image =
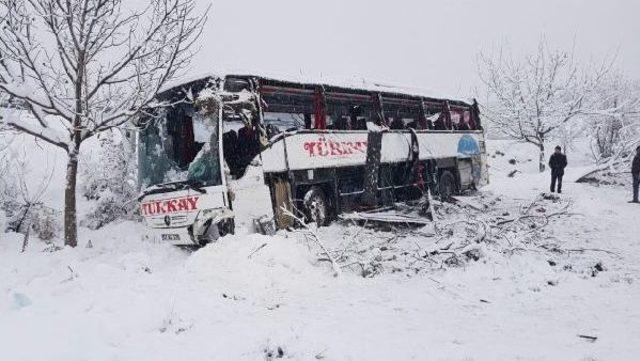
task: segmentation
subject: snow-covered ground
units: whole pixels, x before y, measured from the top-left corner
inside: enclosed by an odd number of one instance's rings
[[[566,249],[587,250],[556,254],[530,251],[485,258],[456,267],[413,274],[384,272],[370,279],[346,270],[335,278],[327,262],[319,262],[310,244],[296,234],[283,232],[271,237],[249,233],[250,220],[240,221],[239,232],[192,253],[163,244],[141,241],[142,225],[130,222],[115,223],[96,231],[80,230],[80,246],[47,253],[45,244],[34,239],[25,253],[20,253],[21,235],[0,233],[0,360],[257,360],[282,358],[305,360],[636,360],[640,351],[640,221],[640,206],[628,204],[629,190],[611,187],[597,187],[572,182],[588,164],[586,157],[571,153],[562,199],[572,202],[572,216],[552,221],[550,232]],[[481,192],[528,203],[548,187],[548,173],[537,174],[535,149],[502,141],[489,142],[489,154],[499,150],[506,154],[491,158],[491,184]],[[256,173],[237,185],[237,212],[246,216],[269,212],[268,196]],[[344,225],[331,225],[322,235],[343,238]],[[426,237],[415,240],[427,248],[432,240]],[[506,175],[516,167],[519,171],[513,178]],[[61,192],[60,182],[51,191]],[[324,238],[328,245],[338,241]],[[595,341],[578,335],[598,337]],[[598,262],[605,270],[597,272]]]

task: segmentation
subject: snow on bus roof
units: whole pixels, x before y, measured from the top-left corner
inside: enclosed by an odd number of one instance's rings
[[[160,89],[157,93],[162,93],[168,90],[179,87],[186,84],[200,80],[210,78],[224,78],[224,75],[217,74],[213,73],[195,73],[175,78],[168,82],[162,87]]]
[[[368,80],[369,79],[355,77],[345,78],[328,77],[323,75],[319,76],[313,76],[305,74],[295,74],[271,72],[263,72],[239,71],[226,71],[223,73],[196,73],[179,78],[163,87],[161,92],[192,82],[208,78],[218,78],[222,79],[228,76],[245,77],[254,77],[274,81],[295,83],[313,85],[323,85],[328,87],[332,87],[376,92],[402,94],[405,95],[436,99],[451,100],[467,102],[468,98],[464,100],[441,92],[436,92],[426,88],[403,86]]]
[[[316,76],[305,74],[268,73],[262,72],[255,73],[247,72],[234,72],[226,74],[233,75],[239,75],[244,74],[245,76],[252,75],[260,78],[277,81],[322,85],[332,87],[379,92],[393,93],[417,96],[428,98],[440,99],[461,100],[449,94],[438,92],[428,88],[403,86],[354,76],[352,77],[334,77],[322,75]]]

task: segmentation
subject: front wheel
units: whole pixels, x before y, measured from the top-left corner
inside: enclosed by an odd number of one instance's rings
[[[209,243],[216,242],[219,238],[223,237],[228,234],[235,234],[235,223],[233,218],[229,218],[223,220],[218,223],[210,223],[203,235],[199,240],[200,245],[203,246]]]
[[[330,220],[330,203],[324,191],[320,187],[314,186],[309,189],[305,195],[303,203],[305,210],[305,215],[308,222],[315,222],[319,226],[325,226],[329,224]]]

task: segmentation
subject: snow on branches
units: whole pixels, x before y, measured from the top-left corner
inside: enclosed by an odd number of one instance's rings
[[[23,112],[15,112],[1,121],[15,129],[36,137],[65,150],[68,154],[67,185],[65,192],[65,243],[74,247],[77,243],[75,194],[78,159],[81,143],[94,135],[121,125],[145,113],[145,109],[161,106],[155,99],[161,88],[187,67],[193,55],[193,47],[200,35],[208,12],[197,11],[195,0],[148,0],[148,6],[117,0],[71,0],[67,1],[47,0],[0,0],[0,91],[23,103],[32,116],[22,116]]]
[[[0,0],[0,42],[2,46],[0,69],[0,89],[14,98],[24,100],[36,121],[29,122],[21,116],[6,120],[10,125],[70,151],[77,143],[97,133],[122,124],[152,105],[158,90],[188,64],[192,54],[190,49],[200,33],[205,17],[196,13],[194,0],[153,0],[150,6],[140,11],[126,7],[121,0],[97,0],[61,2],[53,0],[38,0],[30,1]],[[54,135],[52,129],[63,131]],[[52,114],[56,119],[48,119]]]
[[[600,165],[614,165],[623,159],[633,156],[635,148],[640,144],[640,82],[627,80],[622,73],[615,73],[609,77],[596,89],[598,106],[598,111],[592,113],[586,123],[589,130],[589,135],[591,139],[591,147],[594,160]]]
[[[91,202],[91,206],[80,223],[91,229],[97,229],[117,219],[135,219],[137,207],[136,199],[138,194],[137,183],[137,165],[134,159],[135,153],[131,139],[126,137],[126,132],[118,130],[105,132],[97,136],[99,146],[94,148],[93,152],[85,152],[81,160],[81,170],[79,174],[80,184],[80,191],[83,197]]]
[[[520,62],[501,52],[498,56],[492,57],[480,53],[478,63],[480,78],[486,87],[488,98],[483,110],[485,115],[498,131],[509,138],[533,144],[539,149],[540,171],[545,170],[545,141],[556,132],[560,131],[580,115],[592,114],[599,111],[598,102],[594,101],[596,90],[611,70],[612,64],[609,60],[592,68],[579,67],[571,53],[560,50],[551,50],[545,41],[541,41],[535,54],[527,56]],[[607,110],[615,112],[616,108]]]

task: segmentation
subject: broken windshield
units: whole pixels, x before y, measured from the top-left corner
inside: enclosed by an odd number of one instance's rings
[[[210,186],[222,184],[222,177],[219,150],[219,121],[217,116],[204,116],[194,108],[192,104],[182,103],[163,111],[155,118],[148,122],[147,126],[140,130],[139,139],[139,180],[140,188],[144,189],[151,186],[173,183],[198,184],[198,186]]]

